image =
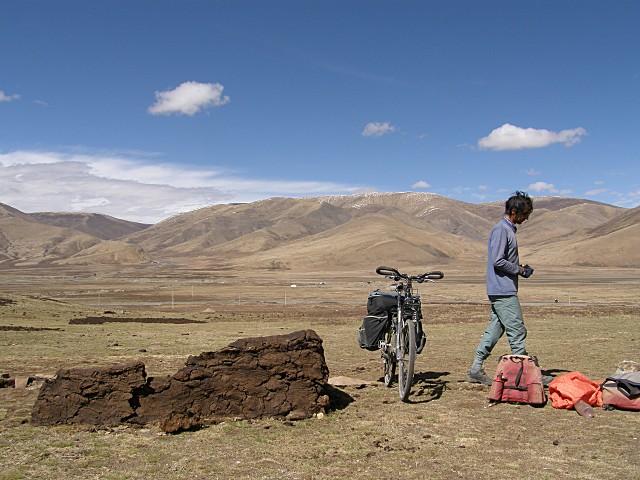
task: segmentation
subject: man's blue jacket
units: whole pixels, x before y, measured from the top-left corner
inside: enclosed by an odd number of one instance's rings
[[[501,221],[494,226],[490,234],[488,242],[488,254],[486,278],[486,283],[487,295],[492,296],[507,296],[516,295],[518,291],[518,276],[521,271],[519,263],[518,249],[516,237],[517,228],[504,216]]]

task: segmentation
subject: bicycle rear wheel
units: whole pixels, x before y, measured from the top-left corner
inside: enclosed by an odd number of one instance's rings
[[[394,378],[396,369],[395,340],[395,336],[389,327],[385,335],[385,347],[382,352],[383,367],[384,375],[384,385],[391,388]]]
[[[405,402],[410,394],[414,373],[414,369],[416,354],[416,326],[413,319],[405,319],[402,323],[399,335],[399,357],[397,361],[399,365],[398,383],[400,399]]]

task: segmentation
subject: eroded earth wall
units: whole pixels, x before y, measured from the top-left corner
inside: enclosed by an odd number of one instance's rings
[[[216,352],[207,352],[188,358],[184,367],[171,376],[154,378],[146,375],[144,363],[138,362],[95,369],[61,369],[54,378],[43,384],[32,412],[32,423],[36,425],[69,424],[78,423],[111,426],[127,423],[145,424],[158,422],[165,431],[177,431],[198,426],[211,419],[278,417],[296,420],[309,417],[324,410],[330,402],[325,392],[329,372],[325,361],[321,338],[312,329],[275,336],[241,339]]]

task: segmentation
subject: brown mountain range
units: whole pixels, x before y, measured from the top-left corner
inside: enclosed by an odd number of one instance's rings
[[[110,240],[108,236],[104,237],[103,233],[112,227],[115,232],[128,222],[106,216],[90,214],[27,214],[4,204],[0,204],[0,266],[40,266],[70,264],[114,264],[148,262],[152,259],[147,256],[139,246],[121,241]],[[78,217],[72,222],[75,226],[93,224],[95,228],[86,228],[86,233],[77,229],[52,225],[51,223],[65,224],[72,215]],[[137,224],[128,221],[131,225],[128,229],[129,233],[135,230]],[[89,218],[93,218],[92,222],[84,221]],[[47,218],[47,222],[42,221],[43,216]]]
[[[0,266],[87,264],[105,264],[122,265],[154,262],[185,266],[214,266],[245,269],[289,269],[296,270],[368,268],[378,264],[434,266],[453,263],[484,262],[486,238],[491,227],[502,216],[502,202],[475,204],[457,201],[434,194],[414,193],[376,193],[296,199],[274,198],[251,203],[215,205],[179,215],[149,226],[97,214],[24,213],[0,203]],[[531,264],[584,265],[619,267],[640,267],[640,256],[633,244],[640,230],[640,207],[629,210],[607,204],[576,198],[538,197],[534,199],[534,215],[519,230],[521,253]]]

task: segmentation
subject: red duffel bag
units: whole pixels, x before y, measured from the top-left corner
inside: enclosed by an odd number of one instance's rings
[[[493,379],[488,399],[494,402],[512,402],[529,404],[537,406],[542,406],[546,403],[547,399],[542,382],[542,374],[536,357],[524,355],[503,355],[499,360],[494,379]]]

